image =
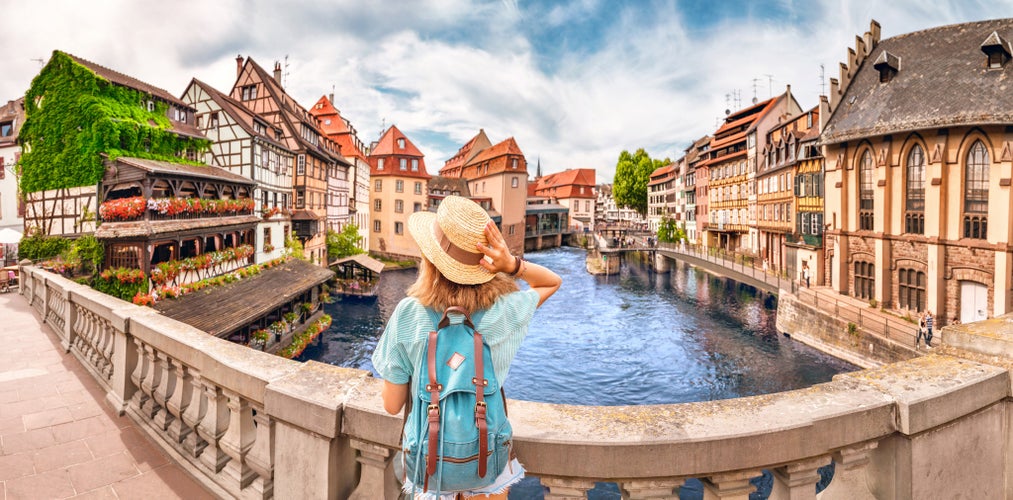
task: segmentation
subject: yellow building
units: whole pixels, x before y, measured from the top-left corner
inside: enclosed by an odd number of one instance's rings
[[[393,258],[420,258],[420,253],[416,244],[407,231],[407,221],[411,213],[427,210],[427,183],[430,177],[425,168],[424,156],[417,148],[397,127],[392,125],[384,133],[379,140],[371,149],[368,159],[371,169],[370,179],[371,183],[370,251]]]

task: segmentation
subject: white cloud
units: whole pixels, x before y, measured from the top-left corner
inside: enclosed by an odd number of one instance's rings
[[[40,67],[32,58],[47,58],[54,48],[67,51],[179,94],[192,76],[228,91],[235,78],[235,55],[251,55],[268,70],[288,54],[286,83],[291,94],[307,107],[333,87],[338,108],[355,124],[364,142],[375,140],[385,124],[395,123],[425,152],[429,170],[434,173],[456,149],[483,127],[494,142],[513,135],[532,163],[539,156],[545,173],[570,168],[597,168],[599,182],[611,180],[619,151],[644,147],[654,156],[677,158],[691,141],[714,130],[726,107],[726,94],[739,90],[743,107],[753,98],[754,78],[759,99],[780,93],[788,83],[803,107],[815,106],[820,89],[819,64],[824,64],[827,78],[837,77],[837,64],[872,17],[882,22],[885,37],[945,24],[985,18],[992,12],[1012,12],[1013,2],[877,2],[870,0],[796,2],[785,0],[775,5],[788,16],[766,16],[754,9],[740,18],[727,18],[708,25],[680,9],[681,3],[663,2],[620,8],[613,2],[578,0],[546,7],[515,1],[440,0],[413,2],[318,1],[297,6],[268,0],[181,1],[175,2],[116,0],[89,2],[39,0],[5,5],[5,30],[0,31],[0,64],[6,75],[0,82],[0,101],[23,94]],[[574,50],[540,51],[538,34],[552,35],[577,25],[588,30],[556,47]],[[607,23],[588,22],[607,8]]]

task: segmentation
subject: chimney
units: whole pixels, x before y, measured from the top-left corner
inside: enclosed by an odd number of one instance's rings
[[[334,94],[333,92],[329,94],[328,98],[331,104],[333,105],[334,101]]]
[[[274,69],[274,78],[280,87],[282,84],[282,71],[280,62],[276,61]]]
[[[237,54],[236,60],[237,68],[237,78],[238,78],[242,71],[243,63],[244,60],[241,54]]]

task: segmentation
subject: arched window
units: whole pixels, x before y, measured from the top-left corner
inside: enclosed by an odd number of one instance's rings
[[[968,153],[965,167],[963,236],[967,238],[985,239],[987,234],[989,160],[988,151],[980,140],[974,143]]]
[[[924,272],[918,271],[911,269],[900,269],[898,275],[899,279],[898,296],[899,307],[905,309],[922,312],[925,308],[926,286],[926,277]]]
[[[920,145],[915,144],[910,151],[907,158],[906,173],[905,233],[924,234],[925,179],[925,167],[924,152]]]
[[[866,150],[861,158],[859,169],[859,230],[874,230],[874,217],[873,213],[874,207],[873,159],[870,151]]]
[[[854,264],[854,296],[864,299],[870,299],[874,298],[874,288],[875,284],[874,271],[875,266],[871,263],[855,261]]]

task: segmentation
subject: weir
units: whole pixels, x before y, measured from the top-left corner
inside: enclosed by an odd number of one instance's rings
[[[859,372],[838,375],[830,382],[799,390],[737,399],[669,405],[597,407],[510,401],[510,414],[515,430],[515,450],[531,474],[540,477],[550,499],[583,498],[597,481],[617,482],[626,499],[678,498],[678,489],[688,477],[701,479],[707,499],[746,499],[755,488],[748,481],[765,469],[774,473],[773,499],[816,498],[817,469],[834,461],[835,476],[818,498],[1010,498],[1011,490],[1011,381],[1007,357],[979,355],[980,361],[1002,359],[1007,365],[968,360],[956,353],[934,354]],[[143,308],[112,298],[54,274],[30,266],[22,268],[20,294],[104,388],[109,405],[126,414],[189,473],[219,496],[241,498],[396,498],[399,492],[391,461],[398,444],[401,418],[384,413],[379,395],[382,382],[363,371],[310,362],[298,363],[235,345]]]

